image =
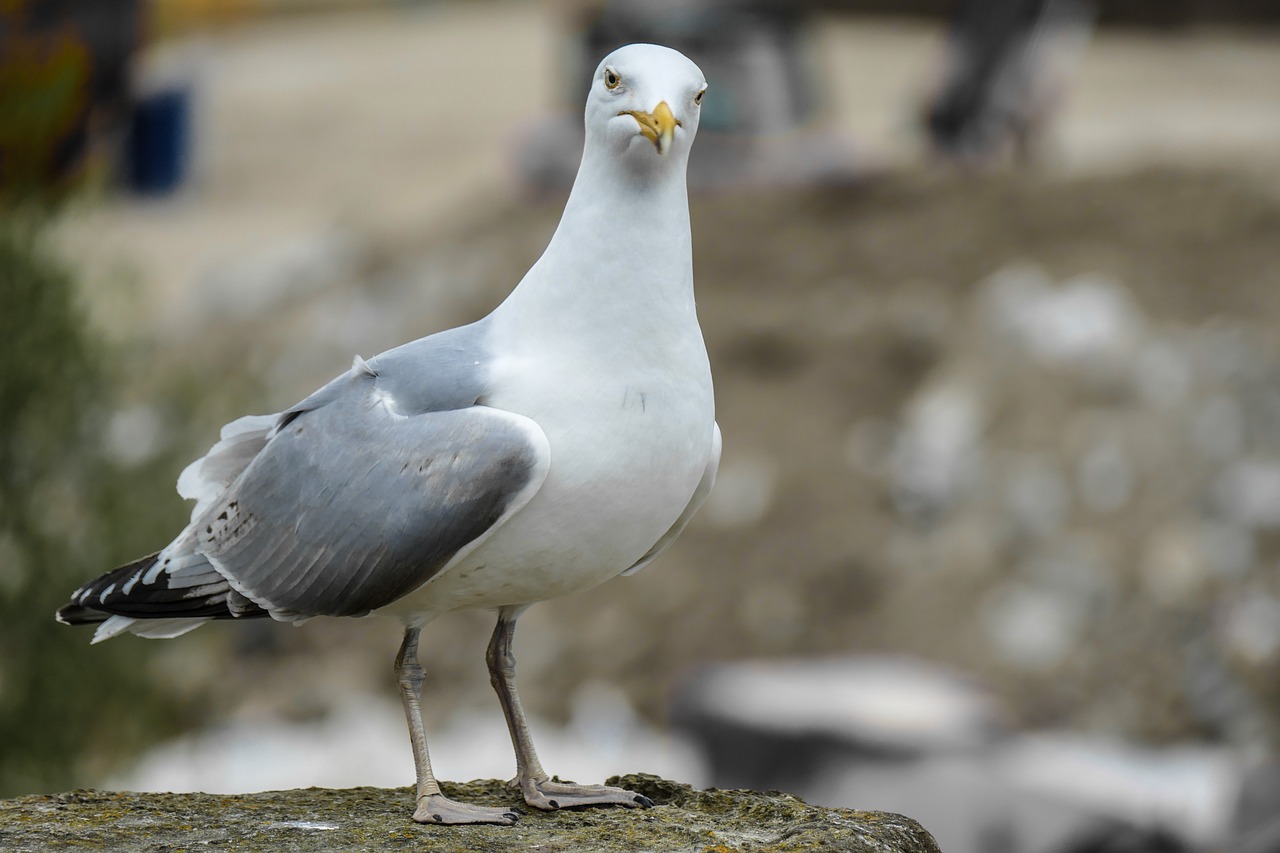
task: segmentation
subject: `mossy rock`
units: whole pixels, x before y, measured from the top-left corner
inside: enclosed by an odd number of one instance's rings
[[[853,853],[938,853],[934,838],[915,821],[898,815],[809,806],[791,795],[775,792],[700,790],[642,773],[608,780],[648,796],[656,805],[646,810],[600,808],[544,813],[528,809],[515,827],[478,826],[446,827],[416,825],[411,820],[413,789],[308,789],[241,795],[117,793],[89,790],[23,797],[0,802],[0,849],[17,853],[52,850],[139,851],[174,853],[185,850],[269,850],[284,853],[342,850],[412,850],[424,853],[508,851],[661,851],[665,853],[735,853],[742,851],[846,851]],[[494,805],[513,805],[519,798],[502,782],[490,780],[443,786],[448,795],[471,802]]]

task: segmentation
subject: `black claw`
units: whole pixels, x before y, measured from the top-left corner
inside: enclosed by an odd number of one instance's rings
[[[642,795],[635,795],[634,801],[644,808],[650,808],[654,806],[654,804],[652,800],[646,796]]]
[[[551,807],[554,808],[559,808],[559,803],[555,800],[549,800],[548,802]]]
[[[438,814],[433,814],[432,816],[433,820],[437,823],[443,823],[442,815]]]
[[[507,818],[517,823],[520,818],[520,814],[515,812],[508,812],[503,814]]]

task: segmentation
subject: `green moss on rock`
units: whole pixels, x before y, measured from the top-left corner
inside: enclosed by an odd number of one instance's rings
[[[469,826],[445,828],[412,823],[413,789],[308,789],[242,795],[156,794],[78,790],[54,795],[30,796],[0,802],[0,849],[17,853],[55,849],[127,851],[268,850],[290,853],[338,850],[412,850],[427,853],[488,853],[492,851],[661,851],[665,853],[759,853],[766,851],[849,851],[853,853],[938,853],[934,839],[915,821],[898,815],[810,806],[790,795],[777,792],[702,790],[653,776],[637,773],[608,780],[648,796],[656,805],[647,811],[603,808],[545,813],[528,809],[515,827]],[[519,796],[502,782],[491,780],[443,785],[450,797],[491,805],[515,805]]]

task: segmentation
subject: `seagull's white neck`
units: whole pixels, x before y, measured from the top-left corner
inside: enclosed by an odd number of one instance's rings
[[[496,313],[520,317],[524,336],[579,340],[594,345],[611,340],[628,347],[640,339],[655,347],[697,329],[693,298],[691,241],[684,161],[675,159],[649,163],[643,173],[628,170],[628,164],[605,147],[589,144],[557,230],[544,253]],[[626,156],[649,155],[657,152],[628,150]]]

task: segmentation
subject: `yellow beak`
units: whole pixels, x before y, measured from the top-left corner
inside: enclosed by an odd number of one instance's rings
[[[635,110],[622,111],[618,115],[631,115],[637,122],[644,137],[654,143],[659,155],[665,155],[670,148],[674,133],[674,128],[683,124],[675,118],[668,104],[662,100],[651,113]]]

